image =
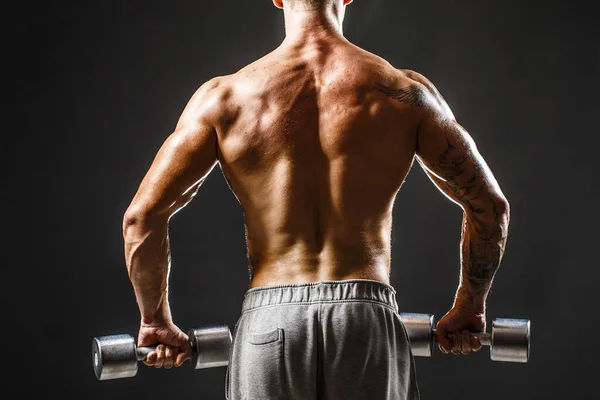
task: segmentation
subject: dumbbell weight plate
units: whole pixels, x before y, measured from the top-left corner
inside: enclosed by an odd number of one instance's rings
[[[432,330],[434,317],[432,314],[410,313],[400,313],[400,317],[407,331],[410,343],[412,354],[419,357],[429,357],[432,355],[435,338],[434,338]]]
[[[121,334],[119,335],[113,335],[94,338],[92,352],[94,372],[98,380],[106,380],[131,377],[136,376],[138,369],[138,365],[135,340],[130,334]]]
[[[530,353],[530,320],[520,319],[494,318],[492,325],[492,337],[491,341],[493,345],[490,348],[490,358],[495,361],[516,362],[524,363],[528,362]]]
[[[223,366],[227,366],[229,361],[229,353],[232,341],[231,331],[227,325],[217,325],[195,329],[191,329],[187,332],[192,349],[194,349],[194,354],[191,361],[194,369],[210,368]]]

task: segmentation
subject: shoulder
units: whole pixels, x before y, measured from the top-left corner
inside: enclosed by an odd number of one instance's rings
[[[381,86],[382,91],[386,92],[386,90],[392,92],[410,94],[416,103],[418,99],[418,105],[423,106],[431,99],[431,96],[435,96],[439,94],[433,84],[424,76],[416,71],[405,69],[395,69],[388,79],[378,84]]]
[[[212,124],[216,124],[221,118],[226,109],[227,104],[232,94],[232,89],[231,76],[217,76],[206,81],[198,87],[190,99],[184,112],[184,116],[187,114],[195,119],[201,119]]]
[[[226,100],[231,95],[232,89],[232,75],[226,76],[218,76],[210,79],[203,83],[196,91],[192,97],[191,101],[202,101],[205,105]]]
[[[405,69],[395,69],[394,73],[388,79],[378,83],[379,90],[389,97],[399,101],[421,109],[434,112],[438,114],[454,117],[443,97],[433,83],[422,74],[413,70]]]
[[[420,73],[413,70],[407,69],[398,69],[399,74],[400,74],[408,81],[413,84],[419,85],[421,87],[431,93],[437,93],[437,89],[430,80]]]

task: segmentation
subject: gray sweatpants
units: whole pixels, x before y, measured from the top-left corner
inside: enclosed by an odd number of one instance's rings
[[[414,363],[405,328],[399,317],[394,287],[374,280],[355,279],[342,281],[326,281],[304,284],[272,286],[248,289],[244,297],[241,316],[235,325],[226,376],[226,399],[237,400],[313,400],[382,400],[419,399]]]

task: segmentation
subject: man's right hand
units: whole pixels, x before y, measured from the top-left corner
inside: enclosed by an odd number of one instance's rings
[[[470,309],[455,306],[437,323],[436,340],[441,351],[445,354],[451,353],[455,355],[462,354],[466,355],[480,350],[482,346],[478,338],[471,333],[475,333],[484,332],[486,327],[486,318],[485,313],[476,312]]]
[[[184,362],[192,357],[192,350],[189,343],[188,336],[170,321],[159,324],[141,324],[138,336],[138,347],[157,345],[156,350],[149,353],[144,361],[144,365],[168,369],[172,367],[180,367]]]

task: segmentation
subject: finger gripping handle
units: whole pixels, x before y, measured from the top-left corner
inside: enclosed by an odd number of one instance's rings
[[[473,335],[478,338],[478,339],[483,346],[491,346],[491,337],[492,337],[491,333],[485,332],[471,332],[471,335]],[[435,329],[432,329],[434,339],[435,341],[437,330],[437,329],[433,328]]]
[[[136,349],[136,353],[137,361],[143,361],[147,359],[148,354],[156,350],[158,346],[147,346],[143,347],[140,347]]]

